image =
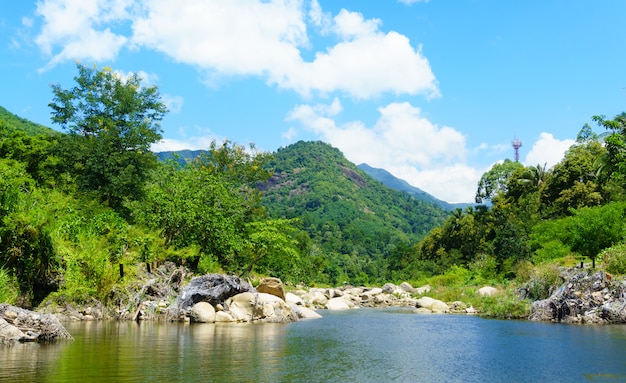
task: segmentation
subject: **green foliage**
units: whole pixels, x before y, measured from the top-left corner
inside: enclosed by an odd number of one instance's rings
[[[49,128],[18,116],[10,112],[0,105],[0,140],[10,136],[14,133],[22,134],[23,133],[30,136],[44,135],[47,136],[58,136],[59,133]]]
[[[421,201],[407,194],[386,188],[379,182],[372,179],[347,160],[339,150],[321,142],[299,142],[277,151],[267,167],[274,175],[258,187],[264,192],[263,203],[272,219],[298,219],[297,228],[311,238],[308,246],[315,246],[318,254],[315,263],[323,267],[319,275],[313,276],[330,284],[347,282],[354,283],[389,279],[392,273],[399,274],[398,263],[388,270],[387,261],[397,244],[417,242],[429,231],[444,220],[447,213],[435,205]],[[407,257],[404,263],[410,263]]]
[[[492,199],[500,193],[506,193],[508,181],[511,175],[515,170],[524,167],[520,163],[512,161],[510,159],[506,159],[501,163],[497,163],[492,166],[492,168],[483,175],[480,180],[478,186],[475,199],[477,203],[482,203]]]
[[[6,303],[13,304],[16,302],[19,295],[19,288],[18,283],[15,277],[7,270],[3,268],[0,268],[0,303]]]
[[[496,295],[483,297],[479,305],[479,309],[484,316],[501,319],[523,319],[528,317],[530,313],[530,302],[527,300],[521,300],[514,295],[510,294],[508,295]]]
[[[591,259],[595,268],[595,259],[601,250],[612,246],[624,239],[625,232],[624,219],[626,208],[626,203],[620,202],[618,203],[612,203],[596,208],[582,208],[575,211],[574,216],[568,219],[568,234],[566,241],[572,249],[582,255]]]
[[[75,165],[67,170],[77,176],[77,183],[81,190],[94,193],[102,201],[120,211],[123,201],[137,199],[143,194],[143,184],[147,177],[148,171],[157,164],[154,155],[149,152],[151,144],[161,139],[159,124],[166,112],[166,106],[161,102],[157,87],[142,87],[140,78],[135,74],[126,79],[108,69],[98,70],[77,64],[79,75],[75,77],[76,85],[67,91],[59,85],[53,85],[54,100],[48,105],[52,108],[52,121],[60,125],[71,135],[62,142],[65,163]]]
[[[622,275],[626,274],[626,244],[622,243],[603,250],[600,254],[601,259],[603,260],[603,265],[605,270],[610,273]]]

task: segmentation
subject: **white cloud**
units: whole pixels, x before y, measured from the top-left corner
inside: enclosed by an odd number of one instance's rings
[[[288,143],[290,143],[294,141],[297,136],[298,136],[297,131],[294,127],[291,127],[281,135],[282,139]]]
[[[428,97],[439,97],[439,91],[435,77],[419,46],[415,48],[406,36],[393,31],[385,32],[381,30],[382,22],[377,19],[366,19],[360,14],[343,9],[334,17],[322,9],[317,0],[188,0],[175,1],[168,0],[43,0],[38,3],[36,14],[45,20],[35,40],[41,51],[51,58],[45,69],[66,61],[77,59],[104,61],[114,60],[123,48],[147,48],[161,52],[178,62],[195,66],[199,71],[217,76],[257,76],[263,78],[270,84],[293,90],[307,96],[314,92],[322,93],[343,92],[357,98],[370,98],[386,92],[398,94],[422,94]],[[304,61],[301,50],[311,50],[307,24],[322,35],[333,34],[337,41],[336,45],[318,48],[312,61]]]
[[[167,94],[163,94],[162,96],[162,100],[168,109],[170,113],[179,113],[182,109],[184,102],[184,98],[180,96],[174,96]]]
[[[576,142],[572,139],[559,140],[555,138],[550,133],[542,132],[536,142],[533,144],[524,161],[525,166],[533,166],[546,164],[546,169],[550,168],[562,160],[566,151]]]
[[[154,152],[174,151],[187,150],[201,150],[208,149],[213,141],[220,142],[224,141],[223,139],[215,136],[194,136],[181,140],[177,139],[165,138],[151,146],[151,151]]]
[[[338,126],[333,118],[341,111],[340,103],[336,98],[331,105],[301,105],[294,108],[287,117],[288,120],[300,122],[304,127],[316,133],[325,141],[341,150],[348,160],[356,164],[366,163],[373,167],[382,168],[441,199],[450,202],[471,202],[474,198],[477,183],[483,172],[466,165],[466,139],[461,133],[450,127],[435,125],[422,116],[420,109],[408,103],[392,103],[379,109],[380,117],[373,127],[367,127],[362,121],[354,121]]]
[[[127,38],[112,32],[110,28],[100,25],[114,21],[118,21],[126,17],[126,9],[132,0],[96,1],[70,0],[44,0],[37,3],[36,15],[44,17],[44,24],[40,32],[34,40],[44,54],[53,57],[44,69],[52,67],[61,62],[77,59],[92,59],[96,61],[110,60],[116,57],[122,46],[127,43]],[[59,53],[53,53],[57,45],[61,47]]]

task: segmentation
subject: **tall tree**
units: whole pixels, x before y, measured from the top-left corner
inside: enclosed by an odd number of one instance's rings
[[[65,90],[59,85],[52,85],[54,97],[50,104],[53,123],[61,125],[70,135],[66,143],[65,153],[73,165],[69,172],[75,175],[80,189],[95,193],[112,207],[119,209],[125,199],[135,199],[142,195],[143,188],[148,172],[157,162],[154,156],[149,150],[151,145],[162,138],[159,123],[168,110],[161,100],[157,86],[143,87],[139,76],[135,74],[125,78],[108,68],[100,70],[77,64],[79,74],[75,78],[76,84],[73,88]]]

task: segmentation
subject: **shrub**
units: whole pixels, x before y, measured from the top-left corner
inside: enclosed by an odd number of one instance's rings
[[[0,303],[5,303],[14,304],[19,294],[19,290],[18,285],[16,279],[12,276],[4,269],[0,267]]]
[[[600,257],[603,261],[605,270],[610,273],[617,274],[626,274],[626,244],[620,244],[604,250],[600,253]]]
[[[519,319],[528,317],[530,313],[530,304],[528,300],[522,300],[510,295],[493,295],[495,296],[484,297],[480,304],[480,309],[483,315],[490,317],[502,319]]]

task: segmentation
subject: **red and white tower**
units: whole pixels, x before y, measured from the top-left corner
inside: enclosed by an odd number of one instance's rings
[[[514,149],[515,157],[515,161],[518,162],[519,162],[519,149],[522,145],[522,141],[517,138],[514,138],[512,142],[512,145]]]

